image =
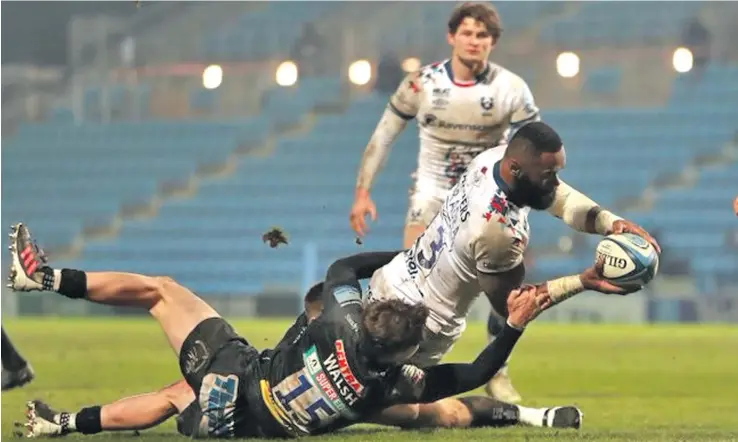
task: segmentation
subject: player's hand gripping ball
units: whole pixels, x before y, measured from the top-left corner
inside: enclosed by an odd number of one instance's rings
[[[620,287],[642,287],[649,283],[657,273],[659,264],[659,255],[655,247],[650,242],[639,236],[631,233],[610,234],[601,240],[596,249],[596,261],[602,277],[607,281]]]
[[[640,226],[628,220],[622,219],[623,220],[618,220],[613,223],[612,230],[609,234],[617,234],[628,233],[637,235],[649,242],[655,249],[657,253],[661,253],[660,247],[656,240],[644,229]]]

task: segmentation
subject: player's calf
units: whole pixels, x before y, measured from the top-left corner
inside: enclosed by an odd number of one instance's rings
[[[582,413],[578,408],[571,406],[544,408],[532,408],[503,402],[489,397],[477,396],[469,396],[456,399],[468,410],[468,416],[463,423],[468,423],[468,427],[496,427],[520,424],[537,427],[562,428],[572,428],[579,429],[581,425]]]
[[[53,291],[73,299],[83,299],[93,302],[107,305],[145,308],[156,318],[166,335],[173,349],[179,355],[184,340],[197,325],[207,319],[220,316],[215,310],[189,290],[167,277],[153,277],[136,274],[116,272],[88,272],[72,269],[54,269],[47,265],[47,261],[43,253],[36,245],[27,227],[22,224],[12,225],[10,237],[11,264],[9,273],[10,287],[18,291]]]
[[[477,396],[468,396],[459,398],[448,398],[429,404],[420,404],[416,415],[412,421],[407,414],[404,422],[400,421],[401,414],[396,415],[396,425],[406,428],[459,428],[482,427],[502,427],[520,424],[537,427],[560,428],[581,428],[582,412],[575,407],[571,406],[544,408],[531,408],[503,402],[489,397]]]
[[[106,431],[143,430],[156,426],[183,410],[195,400],[195,396],[188,384],[183,380],[156,392],[128,397],[107,405],[86,407],[75,413],[55,410],[41,400],[29,401],[26,406],[26,423],[16,423],[16,427],[24,427],[25,436],[31,438],[64,436],[71,433],[90,435]]]

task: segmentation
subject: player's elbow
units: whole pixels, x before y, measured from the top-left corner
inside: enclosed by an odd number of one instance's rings
[[[327,283],[329,281],[334,284],[353,281],[355,278],[355,272],[353,268],[351,260],[347,258],[343,258],[336,261],[330,265],[327,272],[326,281]]]

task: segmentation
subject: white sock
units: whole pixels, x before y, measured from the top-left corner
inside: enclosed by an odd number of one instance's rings
[[[68,415],[68,419],[67,428],[69,432],[77,432],[76,423],[76,417],[77,413],[68,413],[62,412],[54,415],[54,421],[57,425],[61,425],[62,415],[64,414]]]
[[[54,281],[53,286],[53,290],[57,292],[58,292],[60,285],[62,276],[61,274],[61,270],[59,269],[53,269]]]
[[[545,412],[546,412],[547,408],[531,408],[522,406],[518,406],[519,412],[519,421],[524,424],[537,427],[541,427],[546,426],[543,421]]]

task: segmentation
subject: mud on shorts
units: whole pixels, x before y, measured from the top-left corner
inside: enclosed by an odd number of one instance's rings
[[[185,379],[195,393],[196,398],[177,418],[177,429],[180,434],[195,438],[259,437],[282,436],[282,430],[270,415],[262,400],[259,381],[263,379],[259,352],[243,338],[222,318],[209,318],[197,325],[184,341],[180,354],[180,369]]]
[[[408,210],[405,221],[405,226],[418,225],[427,226],[441,209],[444,202],[444,199],[435,196],[427,192],[419,191],[413,186],[410,191]]]

